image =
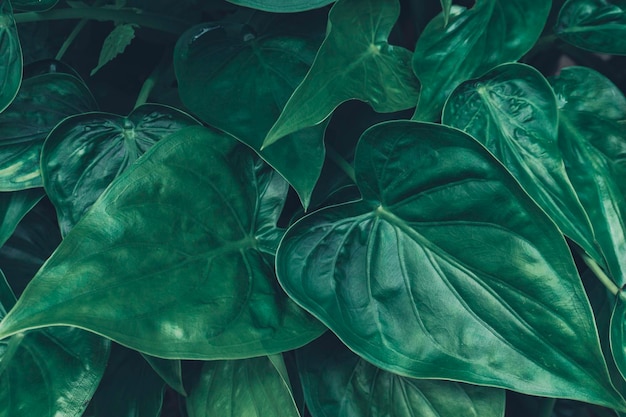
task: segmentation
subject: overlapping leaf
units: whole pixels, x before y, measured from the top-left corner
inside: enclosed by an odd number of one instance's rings
[[[7,241],[14,231],[20,221],[35,205],[43,197],[44,193],[42,189],[29,189],[16,192],[6,192],[0,193],[0,248]]]
[[[256,17],[259,22],[256,27],[237,23],[206,23],[191,29],[179,39],[175,52],[175,65],[181,98],[185,105],[207,123],[231,134],[254,149],[294,187],[306,208],[310,199],[310,195],[320,174],[324,159],[323,134],[325,126],[320,126],[294,133],[292,139],[270,148],[260,151],[265,135],[279,116],[290,95],[307,73],[324,35],[325,17],[323,13],[312,12],[295,15],[261,15]]]
[[[262,357],[238,360],[204,362],[199,382],[190,391],[187,401],[187,410],[190,417],[201,417],[217,415],[233,417],[300,417],[288,385],[267,355]]]
[[[26,289],[15,306],[0,324],[0,338],[28,329],[53,325],[72,325],[90,330],[148,354],[165,358],[188,358],[221,359],[250,357],[297,348],[318,336],[325,328],[296,305],[281,291],[273,272],[274,249],[282,233],[276,225],[288,188],[286,183],[246,148],[227,136],[202,127],[189,127],[158,143],[114,182],[72,230]]]
[[[487,387],[482,387],[449,381],[442,381],[408,378],[382,370],[361,359],[342,344],[330,332],[297,351],[298,367],[305,391],[307,405],[314,417],[381,417],[385,416],[406,417],[422,416],[453,417],[504,417],[505,396],[503,390]]]
[[[447,96],[462,82],[480,75],[499,64],[518,60],[533,46],[543,29],[551,7],[551,1],[524,0],[520,1],[490,0],[480,0],[470,9],[452,6],[448,23],[442,14],[431,21],[419,37],[413,57],[413,68],[423,86],[414,119],[419,120],[430,121],[438,119]]]
[[[406,49],[388,44],[388,37],[399,15],[400,7],[398,0],[340,0],[332,8],[329,15],[329,30],[308,74],[289,99],[280,116],[265,138],[263,145],[265,147],[294,132],[320,123],[330,116],[333,110],[342,103],[351,99],[366,101],[378,112],[391,112],[415,107],[419,96],[419,83],[410,69],[411,52]]]
[[[622,409],[626,405],[610,383],[589,306],[565,241],[552,222],[487,150],[463,132],[440,125],[399,121],[376,125],[364,133],[357,148],[355,167],[363,200],[323,209],[301,219],[288,230],[279,247],[276,264],[279,280],[289,295],[332,329],[351,350],[383,369],[411,377],[446,379],[507,388],[535,395],[571,398]]]
[[[613,1],[605,0],[568,0],[562,7],[558,16],[555,31],[558,37],[571,44],[581,48],[597,52],[626,55],[626,2],[622,0]]]
[[[57,125],[48,136],[41,151],[41,170],[42,180],[48,196],[56,207],[62,234],[66,235],[114,178],[129,167],[134,161],[160,139],[184,127],[199,124],[193,117],[173,108],[155,104],[146,104],[134,109],[127,117],[108,113],[86,113],[67,118]]]
[[[47,73],[24,80],[17,96],[11,105],[0,116],[0,191],[12,191],[42,186],[40,171],[40,152],[45,138],[55,125],[67,116],[96,110],[97,106],[93,97],[83,82],[74,76],[63,73]]]
[[[558,145],[558,113],[555,95],[545,78],[532,67],[521,64],[504,64],[494,69],[480,78],[463,83],[452,93],[445,106],[442,119],[443,123],[463,130],[473,136],[490,150],[507,168],[522,185],[527,193],[547,212],[563,233],[579,244],[599,263],[605,263],[596,246],[593,230],[583,207],[568,177],[562,153]]]
[[[0,55],[2,58],[0,61],[0,113],[8,107],[15,97],[19,89],[22,78],[22,72],[23,60],[21,47],[13,14],[10,0],[0,0]]]
[[[288,13],[299,12],[322,7],[334,2],[334,0],[227,0],[231,3],[260,10],[278,13]]]

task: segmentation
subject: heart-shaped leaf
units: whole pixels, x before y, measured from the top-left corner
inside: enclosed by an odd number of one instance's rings
[[[41,172],[43,184],[50,199],[56,207],[62,234],[66,235],[114,178],[127,169],[135,160],[160,139],[184,127],[200,124],[194,119],[185,113],[170,107],[156,104],[146,104],[136,108],[127,117],[106,113],[86,113],[66,118],[53,129],[47,138],[41,152]]]
[[[516,60],[523,56],[535,43],[542,31],[551,8],[551,1],[522,0],[518,1],[496,0],[479,0],[470,10],[457,6],[452,7],[448,23],[443,15],[439,15],[428,24],[418,39],[413,57],[413,68],[423,87],[414,119],[419,120],[430,121],[438,119],[446,99],[453,89],[462,82],[482,74],[499,64]]]
[[[40,171],[40,154],[42,145],[47,135],[57,123],[68,116],[95,110],[97,106],[93,97],[83,82],[74,76],[63,73],[49,73],[25,79],[15,100],[0,116],[0,191],[12,191],[42,186]]]
[[[0,61],[0,112],[4,111],[11,103],[14,99],[20,87],[22,76],[23,57],[20,43],[10,1],[8,0],[0,0],[0,55],[3,57]]]
[[[388,44],[388,37],[400,13],[400,3],[396,0],[339,0],[330,11],[328,33],[308,74],[289,99],[279,118],[266,136],[263,148],[294,132],[320,123],[330,116],[334,109],[342,103],[351,99],[366,101],[378,112],[391,112],[416,107],[419,95],[419,83],[410,68],[411,52],[401,47]]]
[[[58,0],[11,0],[12,5],[18,10],[40,12],[45,11],[55,6],[58,2]]]
[[[276,263],[279,280],[289,295],[327,325],[352,350],[380,368],[410,377],[445,379],[501,387],[534,395],[570,398],[626,410],[626,403],[613,389],[600,348],[591,310],[564,238],[552,222],[497,160],[472,138],[459,130],[439,125],[398,120],[373,126],[361,138],[355,156],[356,180],[364,200],[323,209],[303,218],[288,229],[278,250]]]
[[[0,193],[0,248],[10,238],[21,219],[31,210],[44,195],[43,189],[38,188],[14,192],[4,192]]]
[[[564,234],[576,242],[599,263],[605,263],[597,248],[593,231],[586,213],[568,177],[562,153],[558,144],[558,111],[555,95],[546,79],[534,68],[521,64],[505,64],[497,67],[480,78],[463,83],[450,95],[443,112],[442,123],[461,129],[474,137],[489,149],[506,167],[521,184],[524,189],[548,214]]]
[[[26,289],[15,306],[0,324],[0,338],[28,329],[53,325],[72,325],[96,332],[144,353],[165,358],[232,359],[280,352],[302,346],[319,335],[325,328],[302,310],[285,295],[276,281],[273,270],[274,249],[283,232],[275,227],[288,191],[287,183],[245,147],[226,135],[199,126],[186,128],[158,143],[107,188],[98,200],[67,236]],[[128,304],[128,294],[142,294]]]
[[[622,0],[615,1],[601,0],[568,0],[560,9],[555,29],[556,35],[561,39],[577,47],[597,52],[626,55],[626,3]]]
[[[246,7],[277,13],[290,13],[304,11],[322,7],[334,2],[334,0],[227,0],[231,3]]]
[[[220,416],[239,417],[300,417],[288,385],[267,355],[256,358],[224,361],[210,361],[203,364],[200,378],[196,385],[191,388],[187,401],[187,410],[190,417]]]
[[[255,15],[258,22],[254,26],[237,23],[205,23],[191,29],[182,36],[177,43],[174,58],[181,99],[188,108],[209,124],[231,134],[251,147],[292,185],[299,195],[304,207],[308,206],[310,196],[320,174],[324,160],[323,134],[325,126],[319,126],[294,133],[293,138],[271,148],[260,150],[266,133],[279,116],[290,95],[307,73],[324,35],[325,17],[323,13],[311,12],[295,15]]]
[[[314,417],[384,417],[388,416],[401,417],[430,416],[445,417],[504,417],[505,395],[504,390],[446,381],[408,378],[382,370],[359,358],[329,332],[321,337],[297,351],[298,367],[305,392],[306,403]]]

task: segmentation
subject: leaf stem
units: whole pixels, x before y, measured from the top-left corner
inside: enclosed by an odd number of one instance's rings
[[[144,82],[138,95],[134,107],[134,109],[146,103],[158,79],[167,66],[170,62],[169,58],[171,54],[169,49],[168,51],[164,52],[162,57],[160,61]]]
[[[332,161],[356,184],[356,179],[355,172],[354,168],[331,146],[327,145],[326,147],[326,151],[329,158]]]
[[[102,21],[114,21],[120,23],[133,23],[145,27],[173,34],[179,36],[191,26],[192,22],[185,21],[180,19],[168,16],[145,12],[137,9],[117,9],[98,7],[79,7],[77,8],[63,8],[53,9],[43,12],[26,12],[14,14],[14,18],[17,24],[44,21],[63,20],[82,19]]]
[[[556,403],[556,398],[546,398],[541,401],[539,406],[537,410],[537,417],[551,417],[553,413],[554,407]]]
[[[585,253],[581,251],[580,255],[583,261],[600,281],[608,290],[612,295],[618,296],[621,292],[620,288],[616,285],[598,264],[598,263]]]

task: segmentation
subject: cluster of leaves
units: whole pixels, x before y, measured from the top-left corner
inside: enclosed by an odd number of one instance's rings
[[[478,417],[626,415],[626,182],[626,101],[620,55],[626,55],[626,2],[619,0],[480,0],[455,4],[449,0],[206,0],[114,1],[0,0],[0,417],[211,416],[471,416]]]

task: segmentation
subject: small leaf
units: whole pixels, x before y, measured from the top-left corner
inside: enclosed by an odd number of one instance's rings
[[[187,395],[183,382],[182,371],[182,365],[180,360],[172,360],[164,359],[142,354],[142,356],[145,360],[160,377],[173,389],[183,396]]]
[[[54,7],[58,2],[58,0],[11,0],[12,5],[16,9],[24,11],[41,12],[48,10]]]
[[[626,55],[626,3],[622,0],[615,1],[599,0],[568,0],[560,9],[554,33],[561,39],[577,47],[591,51],[612,54]]]
[[[282,377],[268,357],[262,357],[239,360],[219,361],[210,361],[203,364],[200,379],[195,386],[190,389],[190,393],[187,399],[187,410],[190,417],[220,416],[237,417],[300,417],[289,389]]]
[[[505,395],[503,390],[464,384],[458,382],[408,378],[382,370],[359,358],[329,332],[313,342],[296,351],[300,376],[303,382],[307,406],[314,417],[410,417],[421,416],[454,417],[504,417]]]
[[[10,1],[8,0],[0,0],[0,55],[2,58],[0,61],[0,113],[6,109],[14,99],[19,89],[22,78],[22,73],[23,59],[21,47]]]
[[[100,54],[97,66],[91,71],[90,76],[92,76],[104,66],[118,55],[122,53],[135,37],[135,29],[136,25],[132,24],[118,24],[111,32],[104,41]]]
[[[335,0],[227,0],[231,3],[242,6],[265,11],[279,13],[288,13],[299,12],[323,7],[333,2]]]
[[[342,103],[351,99],[356,99],[367,102],[378,112],[391,112],[415,107],[419,96],[419,83],[410,69],[411,51],[388,44],[388,37],[400,13],[400,6],[397,0],[339,0],[330,11],[328,33],[318,52],[310,71],[289,99],[277,121],[268,133],[263,143],[264,148],[293,132],[321,123]]]
[[[452,0],[440,0],[441,5],[444,24],[444,26],[447,26],[450,16],[452,4]]]
[[[520,183],[525,190],[552,219],[563,233],[578,244],[599,263],[604,264],[604,260],[598,250],[590,221],[569,179],[561,151],[558,144],[558,114],[556,98],[546,79],[533,67],[515,63],[499,66],[478,79],[464,82],[450,95],[443,112],[442,123],[458,128],[472,135],[495,155]]]
[[[324,327],[303,311],[282,292],[274,276],[273,263],[276,236],[280,234],[276,226],[288,189],[288,184],[249,150],[226,135],[198,126],[186,128],[154,145],[148,152],[112,183],[63,241],[26,289],[15,306],[0,324],[0,336],[4,337],[27,329],[55,325],[72,325],[96,332],[134,349],[153,356],[175,359],[235,359],[281,352],[306,344],[324,331]],[[128,304],[128,294],[142,294]]]
[[[356,181],[364,200],[330,207],[308,215],[289,228],[277,252],[276,267],[280,283],[292,298],[326,324],[352,350],[377,367],[409,377],[445,379],[504,388],[534,395],[575,399],[626,410],[626,404],[611,384],[600,347],[590,307],[565,240],[552,221],[533,202],[499,162],[475,140],[459,130],[435,124],[399,121],[378,124],[363,133],[355,155]]]
[[[37,203],[44,196],[44,191],[38,188],[14,192],[0,192],[0,246],[1,248],[14,232],[18,224],[22,219]]]
[[[66,235],[110,183],[130,166],[140,156],[159,140],[185,127],[200,123],[187,114],[170,107],[156,104],[146,104],[136,108],[127,116],[94,112],[77,115],[64,119],[49,133],[41,152],[41,175],[46,192],[56,209],[62,234]]]
[[[325,155],[323,140],[325,125],[293,133],[292,138],[277,146],[260,151],[264,137],[278,117],[288,98],[308,71],[323,38],[325,26],[325,14],[317,12],[295,15],[278,15],[254,14],[259,22],[254,26],[237,23],[205,23],[192,28],[181,37],[176,46],[174,60],[181,98],[187,107],[207,123],[234,136],[252,148],[293,186],[305,207],[309,204],[310,196],[322,169]]]
[[[542,31],[551,8],[551,1],[519,0],[515,1],[499,0],[479,0],[470,10],[457,6],[452,6],[448,23],[443,15],[436,17],[426,27],[418,39],[413,56],[413,68],[422,85],[422,90],[414,119],[426,121],[438,120],[445,101],[454,88],[464,81],[481,75],[499,64],[518,60],[534,45]]]

